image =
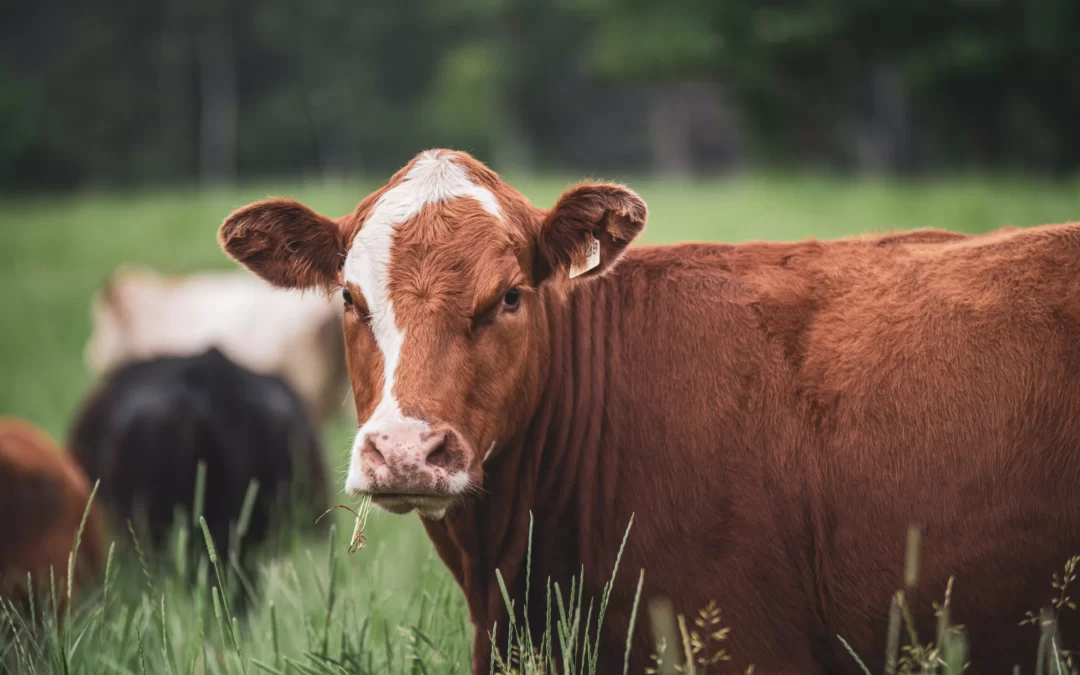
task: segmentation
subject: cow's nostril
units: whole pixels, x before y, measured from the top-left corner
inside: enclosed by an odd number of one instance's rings
[[[384,456],[373,439],[369,438],[365,444],[361,454],[364,461],[371,467],[382,466],[386,466],[386,461]]]
[[[445,468],[449,461],[449,455],[446,449],[446,441],[444,441],[435,446],[425,459],[425,463],[429,466]]]

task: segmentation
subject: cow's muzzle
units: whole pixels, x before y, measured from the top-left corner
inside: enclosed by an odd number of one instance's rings
[[[409,423],[386,424],[368,430],[363,439],[357,439],[359,451],[354,454],[346,488],[350,494],[371,494],[375,504],[393,513],[407,513],[416,509],[423,515],[439,517],[468,490],[469,483],[467,446],[458,434],[450,430],[431,429],[425,424]]]

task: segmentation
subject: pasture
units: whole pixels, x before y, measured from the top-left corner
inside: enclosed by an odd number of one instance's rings
[[[161,560],[141,560],[126,531],[109,532],[117,547],[104,585],[78,603],[63,630],[45,630],[37,640],[17,643],[6,638],[0,613],[0,672],[9,667],[15,655],[32,656],[25,672],[147,673],[406,673],[468,672],[471,630],[461,595],[434,552],[415,516],[398,518],[376,513],[366,531],[367,546],[351,555],[346,552],[354,518],[340,509],[327,516],[333,528],[308,537],[301,522],[261,569],[263,592],[234,623],[214,593],[215,571],[181,555]],[[81,359],[89,328],[89,301],[95,289],[117,264],[132,263],[178,272],[231,267],[215,241],[217,226],[232,209],[269,194],[294,197],[331,216],[347,212],[379,182],[360,182],[245,186],[233,191],[183,191],[140,193],[90,193],[59,197],[10,198],[1,202],[0,253],[0,316],[4,316],[0,339],[0,413],[26,417],[63,441],[74,407],[93,382]],[[1025,226],[1080,218],[1080,182],[1045,184],[1001,178],[960,178],[918,183],[777,176],[697,182],[662,182],[621,177],[643,197],[651,211],[642,242],[815,238],[933,226],[975,233],[1006,225]],[[352,431],[340,420],[325,428],[324,442],[334,481],[334,502],[346,502],[341,490]],[[577,177],[505,178],[537,204],[547,206]],[[181,544],[203,535],[188,519],[175,535]],[[640,570],[621,569],[614,582],[632,587]],[[638,631],[649,627],[639,615]]]

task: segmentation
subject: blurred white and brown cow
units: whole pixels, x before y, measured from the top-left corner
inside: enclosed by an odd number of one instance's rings
[[[533,636],[545,629],[546,580],[563,586],[581,572],[586,596],[597,600],[616,560],[627,523],[634,518],[597,647],[601,673],[621,673],[638,569],[645,569],[643,600],[664,595],[687,616],[715,600],[732,632],[724,642],[732,670],[784,675],[862,672],[837,636],[845,638],[875,672],[882,669],[891,594],[902,582],[907,527],[921,525],[923,549],[915,622],[930,635],[936,625],[932,606],[955,574],[951,617],[969,632],[973,673],[1012,672],[1012,664],[1034,662],[1039,630],[1017,624],[1049,598],[1051,577],[1080,544],[1080,224],[1050,225],[971,236],[934,230],[823,241],[628,247],[646,225],[646,204],[620,184],[583,183],[566,190],[551,209],[541,209],[465,152],[431,151],[420,154],[350,213],[333,220],[290,200],[268,200],[240,209],[225,219],[219,234],[225,251],[269,282],[288,288],[345,287],[344,335],[359,422],[345,487],[396,513],[418,510],[439,553],[464,591],[476,630],[474,672],[489,673],[490,631],[509,625],[497,570],[517,608],[527,607]],[[652,645],[641,621],[633,633],[630,672],[644,672]],[[1066,611],[1057,625],[1069,648],[1080,642],[1080,619]],[[526,579],[530,531],[532,583]]]
[[[158,357],[193,356],[215,347],[238,364],[259,373],[280,376],[297,391],[316,423],[323,423],[337,413],[353,416],[342,335],[342,295],[279,289],[243,271],[209,271],[185,275],[163,275],[145,267],[125,266],[115,270],[92,300],[92,332],[84,352],[87,368],[102,376],[129,362]]]

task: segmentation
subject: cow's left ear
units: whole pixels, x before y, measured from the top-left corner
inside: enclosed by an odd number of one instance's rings
[[[648,211],[643,200],[629,188],[616,184],[582,183],[567,189],[547,215],[540,230],[538,245],[538,277],[542,280],[552,276],[566,275],[572,278],[584,279],[601,275],[612,268],[619,260],[627,247],[644,229]]]

